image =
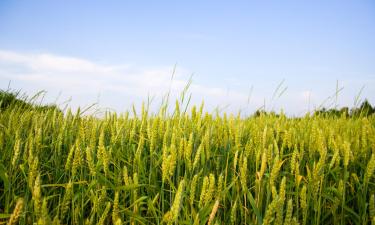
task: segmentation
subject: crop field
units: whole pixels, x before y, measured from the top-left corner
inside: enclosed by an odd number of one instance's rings
[[[347,116],[307,115],[300,118],[287,117],[283,114],[261,114],[249,117],[204,112],[204,106],[190,107],[187,112],[181,103],[173,104],[172,112],[162,105],[158,113],[151,113],[146,104],[140,109],[121,114],[107,113],[101,117],[67,109],[64,113],[55,107],[35,107],[13,101],[0,109],[0,224],[219,224],[364,224],[375,224],[375,116]]]

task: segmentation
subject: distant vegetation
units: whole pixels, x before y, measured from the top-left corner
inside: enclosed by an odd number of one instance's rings
[[[323,110],[298,118],[290,118],[282,114],[260,112],[248,118],[226,114],[220,115],[205,113],[203,107],[192,106],[190,113],[181,111],[185,103],[181,100],[176,102],[173,113],[169,114],[164,105],[157,114],[149,112],[147,107],[122,114],[107,113],[102,119],[66,109],[64,113],[55,106],[43,106],[18,94],[1,91],[0,96],[0,224],[160,224],[283,224],[287,225],[302,224],[375,224],[375,125],[374,108],[366,101],[357,109]]]
[[[17,106],[18,109],[23,110],[34,110],[41,111],[56,110],[62,113],[62,111],[55,105],[41,105],[35,104],[31,101],[34,99],[28,99],[26,95],[21,95],[19,91],[10,91],[0,90],[0,110],[4,110],[9,107],[14,106],[12,107]]]
[[[374,107],[369,103],[367,99],[361,103],[359,107],[355,107],[350,109],[347,107],[343,107],[339,109],[334,108],[328,109],[324,108],[313,111],[313,115],[317,116],[334,117],[367,117],[375,114],[375,105]],[[254,114],[254,116],[267,115],[273,115],[278,116],[280,115],[274,112],[269,112],[262,110],[257,110]]]
[[[324,108],[320,110],[315,111],[314,115],[321,115],[339,117],[343,116],[350,117],[351,117],[372,116],[375,112],[375,107],[374,107],[366,100],[362,102],[362,103],[358,108],[354,108],[350,109],[347,107],[343,107],[340,109],[326,109]]]
[[[38,105],[34,104],[29,100],[28,100],[26,96],[20,94],[20,92],[12,91],[8,91],[0,90],[0,110],[3,110],[11,105],[17,105],[22,109],[34,109],[44,111],[51,110],[55,109],[62,112],[56,105]],[[341,116],[348,117],[366,117],[375,114],[375,106],[372,106],[366,98],[360,105],[361,106],[349,109],[349,107],[343,107],[339,109],[333,108],[328,109],[324,108],[313,111],[313,115],[316,115],[332,117],[343,117]],[[252,116],[268,115],[275,116],[281,116],[273,111],[269,112],[262,110],[257,110]]]

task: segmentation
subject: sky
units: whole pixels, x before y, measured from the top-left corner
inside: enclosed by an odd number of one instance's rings
[[[206,111],[218,109],[235,113],[239,111],[249,114],[260,108],[278,111],[282,110],[292,115],[303,115],[307,112],[322,107],[354,106],[356,99],[367,99],[375,105],[375,1],[166,1],[110,1],[89,0],[41,1],[19,1],[1,0],[0,5],[0,89],[12,88],[32,95],[41,90],[46,90],[44,101],[62,105],[68,102],[71,107],[84,107],[95,103],[101,108],[121,112],[131,109],[133,103],[137,106],[151,97],[155,110],[166,93],[171,92],[171,99],[177,98],[191,78],[189,92],[193,95],[190,104],[200,104],[204,99]]]

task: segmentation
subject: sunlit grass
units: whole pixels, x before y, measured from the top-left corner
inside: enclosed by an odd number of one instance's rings
[[[284,115],[268,114],[245,118],[233,115],[204,113],[203,107],[193,107],[187,112],[180,110],[185,108],[181,102],[176,102],[173,113],[168,114],[164,105],[158,114],[152,114],[145,106],[138,112],[119,114],[109,112],[102,118],[68,110],[64,113],[55,107],[31,107],[17,101],[9,101],[9,105],[0,108],[0,222],[6,224],[71,224],[294,224],[375,224],[374,190],[375,148],[375,116],[329,116],[325,114],[307,115],[302,118],[289,118]]]

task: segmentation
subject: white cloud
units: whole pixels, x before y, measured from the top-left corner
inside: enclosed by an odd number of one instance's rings
[[[187,83],[191,73],[189,70],[179,67],[176,70],[172,83],[170,83],[174,66],[167,66],[155,68],[141,68],[130,65],[104,65],[85,59],[48,54],[43,53],[39,54],[34,54],[0,50],[0,81],[6,83],[10,80],[16,87],[20,87],[24,91],[43,89],[50,93],[54,93],[59,90],[66,96],[71,96],[73,99],[73,104],[90,104],[99,93],[101,96],[101,105],[107,107],[113,108],[120,111],[134,103],[138,104],[141,100],[146,100],[149,95],[160,99],[170,89],[172,98],[177,98]],[[193,83],[189,91],[193,93],[193,104],[199,104],[204,98],[209,111],[217,106],[231,105],[233,111],[237,110],[242,105],[246,104],[247,99],[247,95],[240,92],[234,91],[229,92],[223,88],[219,87],[212,87],[205,85]]]
[[[87,60],[71,57],[64,57],[55,55],[47,54],[22,54],[10,51],[4,51],[0,50],[0,62],[3,62],[13,64],[21,64],[26,67],[34,71],[42,72],[43,71],[66,72],[81,72],[85,73],[98,72],[110,72],[114,70],[114,68],[102,66],[93,63]]]
[[[170,90],[172,99],[177,98],[187,83],[192,73],[189,69],[178,66],[172,83],[171,79],[174,66],[170,65],[150,68],[127,64],[116,65],[104,64],[81,58],[42,53],[28,53],[0,50],[0,88],[6,89],[10,80],[12,88],[18,89],[31,95],[41,90],[47,90],[46,101],[54,101],[56,96],[61,92],[60,103],[72,96],[72,101],[68,104],[73,107],[89,105],[92,103],[99,102],[100,107],[114,109],[119,112],[130,109],[132,102],[138,106],[149,97],[155,97],[153,109],[157,109],[163,96]],[[255,92],[251,94],[251,99],[248,105],[249,91],[245,80],[229,77],[221,77],[215,82],[209,84],[193,82],[188,91],[193,94],[191,104],[199,104],[204,100],[206,109],[210,111],[218,107],[227,111],[236,113],[240,109],[246,113],[250,113],[266,104],[266,109],[279,111],[284,108],[286,112],[290,112],[296,115],[301,115],[322,105],[327,108],[332,105],[345,106],[352,106],[354,97],[360,92],[362,97],[367,97],[374,103],[375,83],[373,76],[368,76],[364,79],[347,79],[340,81],[340,86],[344,86],[344,90],[338,95],[338,99],[332,98],[326,101],[327,97],[334,93],[334,82],[332,87],[318,80],[312,81],[308,84],[301,82],[293,86],[280,98],[274,101],[269,100],[275,87],[271,85],[254,84]],[[363,84],[367,84],[362,93],[360,90]]]

